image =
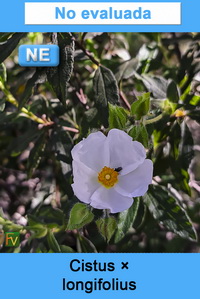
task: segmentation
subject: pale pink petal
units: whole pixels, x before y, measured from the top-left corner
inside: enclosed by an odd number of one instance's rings
[[[146,157],[146,154],[145,149],[142,144],[136,141],[133,141],[131,137],[126,133],[120,130],[116,129],[112,129],[108,134],[108,140],[110,152],[110,165],[108,165],[112,168],[115,168],[122,167],[121,174],[126,174],[136,169],[139,165],[143,163]]]
[[[91,169],[97,172],[100,172],[103,167],[109,165],[109,159],[110,161],[108,144],[106,138],[106,136],[101,132],[95,132],[97,133],[92,133],[85,139],[84,139],[76,145],[74,147],[72,151],[72,156],[75,161],[80,161]]]
[[[153,168],[153,164],[151,160],[147,159],[142,163],[142,164],[133,171],[125,175],[119,175],[118,178],[119,181],[114,187],[116,191],[125,196],[131,196],[133,197],[142,196],[147,192],[149,184],[153,183],[152,182]]]
[[[90,203],[90,199],[95,190],[99,188],[99,185],[97,177],[98,177],[97,173],[82,163],[81,162],[73,161],[72,167],[73,167],[73,177],[74,182],[72,185],[73,190],[75,195],[76,195],[79,200],[85,203]]]
[[[97,209],[109,209],[111,213],[114,213],[121,212],[127,209],[132,205],[133,201],[132,197],[124,196],[116,192],[114,188],[106,189],[105,187],[101,186],[94,192],[91,198],[91,203],[89,204],[93,207]]]

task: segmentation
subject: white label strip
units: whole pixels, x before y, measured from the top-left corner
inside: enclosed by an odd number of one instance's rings
[[[28,25],[133,25],[181,25],[181,3],[178,2],[174,3],[168,2],[164,3],[156,2],[136,2],[132,3],[128,2],[74,2],[75,3],[69,2],[27,2],[25,5],[25,24]]]

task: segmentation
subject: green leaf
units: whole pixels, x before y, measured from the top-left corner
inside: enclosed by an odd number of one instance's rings
[[[56,129],[52,132],[50,141],[52,148],[52,149],[55,153],[56,158],[58,161],[62,161],[68,164],[71,163],[71,154],[70,154],[72,147],[72,139],[70,135],[65,131],[61,128],[54,128]]]
[[[31,96],[33,92],[33,87],[37,84],[41,84],[45,82],[46,80],[46,74],[44,69],[39,69],[41,68],[37,69],[31,78],[27,81],[24,92],[23,93],[19,102],[18,111],[22,110],[21,109],[25,104]]]
[[[117,226],[117,224],[115,218],[111,217],[107,218],[101,218],[96,221],[97,226],[99,231],[106,241],[109,242],[116,230]]]
[[[117,230],[115,236],[115,242],[119,242],[125,235],[128,231],[133,225],[137,215],[140,203],[140,199],[139,198],[135,198],[133,204],[129,209],[124,211],[119,214],[119,217],[117,226]]]
[[[171,146],[171,154],[174,159],[177,160],[179,155],[179,146],[181,139],[181,128],[179,123],[178,122],[174,122],[169,133],[169,139]]]
[[[9,220],[4,217],[2,209],[0,209],[0,224],[1,228],[3,226],[4,231],[21,231],[23,228],[23,226],[16,224]]]
[[[4,84],[7,80],[7,74],[5,65],[2,63],[0,65],[0,82],[1,80]]]
[[[5,32],[7,33],[0,33],[0,43],[3,42],[4,42],[13,34],[9,32]]]
[[[30,143],[34,141],[38,134],[38,130],[36,127],[32,127],[34,128],[27,129],[24,134],[21,135],[15,138],[14,137],[12,141],[9,145],[7,150],[9,151],[7,152],[11,152],[11,156],[14,157],[18,156],[19,155],[25,150],[27,149]]]
[[[60,253],[61,251],[61,249],[52,231],[50,229],[47,234],[47,241],[49,246],[52,251],[56,253]]]
[[[92,107],[94,108],[91,108],[87,111],[84,113],[83,118],[81,124],[81,128],[82,134],[83,136],[87,136],[88,133],[95,128],[99,128],[99,121],[98,114],[99,112],[96,107]]]
[[[91,108],[84,113],[85,118],[88,123],[93,123],[93,122],[97,115],[97,108],[93,107],[95,108]]]
[[[6,103],[5,99],[0,99],[0,112],[3,112],[5,108],[5,103]]]
[[[192,160],[194,156],[194,151],[193,149],[194,143],[193,139],[192,134],[187,125],[184,121],[181,125],[181,141],[179,145],[179,157],[180,163],[185,170],[189,170],[188,169]]]
[[[151,91],[152,93],[155,98],[162,99],[166,98],[166,95],[168,82],[166,79],[160,76],[156,76],[150,77],[149,75],[145,75],[143,74],[142,76],[138,76],[139,79],[143,81],[144,84],[150,93]]]
[[[5,126],[9,124],[13,124],[18,118],[18,113],[15,112],[11,113],[6,113],[0,112],[0,124]]]
[[[42,221],[48,226],[50,225],[54,225],[55,228],[57,226],[61,228],[61,226],[66,226],[67,222],[66,217],[63,211],[57,208],[53,208],[52,206],[42,205],[40,207],[36,207],[36,210],[33,212],[38,218],[37,222],[41,220]],[[43,200],[45,200],[46,197],[48,197],[49,193],[47,193]]]
[[[138,100],[134,102],[131,106],[131,115],[133,115],[134,116],[136,120],[140,120],[142,116],[146,116],[149,111],[150,107],[150,93],[144,93],[143,95],[138,97]]]
[[[121,107],[114,105],[113,105],[109,103],[109,127],[110,129],[115,128],[120,129],[124,129],[127,119],[127,113],[125,109]]]
[[[2,207],[0,207],[0,217],[3,217],[4,219],[4,213]]]
[[[196,121],[200,124],[200,110],[197,109],[197,110],[190,111],[187,115],[192,119]],[[200,100],[200,97],[199,98]]]
[[[143,124],[141,124],[137,126],[133,126],[132,128],[128,133],[133,139],[134,140],[138,141],[138,142],[142,143],[145,148],[148,148],[148,134],[146,128]]]
[[[173,174],[175,178],[175,180],[172,184],[176,189],[184,192],[190,196],[191,196],[191,188],[189,185],[189,181],[190,177],[188,171],[183,168],[183,163],[182,165],[181,159],[176,160],[172,159],[169,159],[169,163]]]
[[[108,103],[108,102],[112,104],[118,104],[119,98],[118,88],[116,80],[111,70],[103,66],[99,66],[95,73],[94,80],[94,88],[95,96],[97,104],[101,106],[102,107],[107,107]]]
[[[182,122],[181,126],[177,121],[172,127],[170,132],[169,135],[169,140],[171,145],[171,149],[170,154],[171,154],[169,162],[170,162],[171,169],[173,174],[176,179],[173,186],[175,189],[183,191],[189,195],[190,197],[191,195],[191,189],[189,185],[189,181],[190,177],[188,171],[189,166],[194,155],[193,146],[193,140],[192,135],[190,131],[185,122]]]
[[[60,52],[60,63],[58,67],[52,67],[47,69],[47,78],[58,98],[63,104],[64,105],[66,105],[67,93],[68,82],[69,82],[73,69],[74,61],[74,43],[73,36],[69,33],[53,33],[52,36],[52,40],[53,44],[57,44],[59,46]]]
[[[33,239],[40,239],[46,236],[48,231],[48,229],[46,227],[39,224],[38,225],[34,225],[34,226],[30,228],[30,231],[32,231],[32,233],[30,237],[29,238],[29,242]]]
[[[34,239],[41,239],[45,237],[47,235],[48,231],[47,227],[42,223],[33,215],[28,215],[28,227],[27,225],[26,229],[31,231],[31,236],[29,238],[29,242]]]
[[[2,63],[13,51],[17,46],[19,42],[22,38],[26,36],[26,33],[14,33],[9,39],[4,42],[0,43],[0,63]]]
[[[74,205],[70,213],[69,221],[67,227],[68,230],[78,229],[81,228],[85,225],[91,223],[94,218],[94,216],[92,212],[88,209],[87,205],[80,203],[78,203]]]
[[[160,186],[151,185],[147,194],[143,196],[144,202],[148,207],[154,218],[160,222],[164,227],[178,235],[183,238],[191,240],[197,240],[196,232],[193,226],[189,217],[184,209],[180,205],[177,198],[171,194],[168,190]]]
[[[173,80],[168,84],[167,91],[167,98],[171,101],[169,102],[178,103],[179,101],[179,97],[180,97],[178,88],[175,82]]]
[[[137,69],[139,64],[138,59],[134,58],[133,59],[123,62],[125,63],[120,64],[118,68],[116,73],[115,74],[116,79],[118,83],[122,80],[125,79],[127,79],[134,75]]]
[[[27,215],[28,221],[28,225],[31,226],[35,226],[36,224],[36,227],[39,223],[39,225],[43,225],[43,223],[41,223],[35,215],[29,214]]]
[[[75,253],[75,252],[71,247],[64,245],[60,245],[61,252],[64,253]]]
[[[82,235],[78,234],[77,236],[78,246],[77,244],[77,249],[79,253],[97,253],[97,250],[94,244],[88,239]]]
[[[28,177],[31,177],[33,173],[38,166],[40,162],[42,154],[43,154],[46,144],[46,135],[44,131],[38,138],[35,143],[33,149],[31,150],[29,155],[27,169],[28,167]]]
[[[47,235],[48,231],[47,227],[42,223],[33,215],[28,215],[28,226],[26,228],[30,230],[32,233],[30,237],[29,238],[29,242],[33,239],[37,238],[39,239],[45,237]]]
[[[200,104],[200,96],[195,95],[191,94],[193,95],[190,94],[187,94],[189,99],[189,104],[195,106],[199,106]],[[187,98],[185,102],[187,103]]]

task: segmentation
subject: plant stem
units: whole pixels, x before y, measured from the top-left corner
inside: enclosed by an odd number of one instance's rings
[[[100,65],[99,61],[97,61],[91,53],[86,49],[85,48],[83,45],[76,40],[75,41],[76,46],[84,52],[86,56],[88,56],[91,61],[98,66]]]
[[[124,103],[128,109],[129,111],[131,108],[131,107],[123,92],[120,90],[119,93],[121,99]]]
[[[10,92],[10,90],[9,92],[1,81],[0,82],[0,88],[4,93],[6,97],[6,101],[7,101],[13,105],[18,108],[19,105],[17,101]],[[25,114],[26,116],[27,117],[32,120],[40,124],[45,124],[45,121],[41,118],[37,117],[36,115],[29,111],[24,107],[22,107],[21,110],[21,112]]]
[[[103,212],[103,218],[109,218],[110,214],[110,213],[109,209],[104,209]]]
[[[146,125],[159,121],[163,116],[163,114],[161,114],[159,115],[154,118],[146,120],[144,120],[143,124]]]

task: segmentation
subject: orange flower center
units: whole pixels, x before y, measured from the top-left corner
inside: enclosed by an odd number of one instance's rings
[[[98,175],[98,179],[99,183],[101,183],[104,187],[109,188],[113,187],[118,181],[118,174],[119,174],[115,169],[111,168],[104,166],[106,167],[103,167],[101,171],[100,171]]]
[[[184,110],[178,109],[177,109],[174,114],[176,116],[174,117],[178,117],[177,118],[186,116],[186,112]]]

